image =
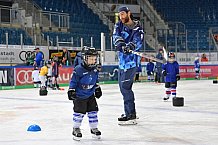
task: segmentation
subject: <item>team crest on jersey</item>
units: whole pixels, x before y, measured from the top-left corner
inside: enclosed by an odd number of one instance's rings
[[[83,75],[89,74],[88,73],[88,72],[84,72]]]
[[[81,85],[83,89],[87,90],[90,89],[91,89],[95,86],[93,85]]]

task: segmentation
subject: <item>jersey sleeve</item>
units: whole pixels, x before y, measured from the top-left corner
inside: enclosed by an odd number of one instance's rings
[[[139,50],[142,46],[144,37],[144,33],[142,29],[140,28],[142,27],[136,27],[135,29],[137,30],[134,35],[133,37],[133,41],[131,41],[135,44],[136,48],[135,46],[135,51],[139,51]]]
[[[119,39],[123,39],[121,36],[121,28],[119,27],[119,23],[116,23],[114,27],[113,34],[113,43],[115,46],[115,42]],[[120,51],[121,48],[116,48]]]
[[[69,89],[76,89],[77,85],[77,84],[79,81],[79,73],[77,69],[75,68],[73,72],[72,78],[71,78],[69,86]]]
[[[113,42],[115,42],[115,40],[119,37],[121,37],[121,31],[119,27],[119,24],[117,22],[114,27],[113,34]]]
[[[177,61],[176,64],[176,74],[179,74],[179,65]]]

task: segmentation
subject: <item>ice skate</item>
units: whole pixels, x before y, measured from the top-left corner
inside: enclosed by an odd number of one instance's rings
[[[96,139],[100,139],[101,137],[101,132],[97,129],[99,128],[93,128],[92,130],[91,128],[91,133],[93,138]]]
[[[118,118],[118,125],[136,125],[137,124],[136,119],[137,119],[136,114],[135,114],[128,116],[128,117],[124,115],[120,115],[122,116]]]
[[[121,117],[124,117],[125,115],[126,114],[122,114]],[[136,116],[136,119],[139,119],[139,116]]]
[[[82,134],[80,128],[73,128],[73,134],[72,132],[73,136],[73,139],[79,141],[80,141],[81,137],[82,139]]]
[[[164,96],[163,101],[168,101],[169,99],[169,97],[165,97]]]

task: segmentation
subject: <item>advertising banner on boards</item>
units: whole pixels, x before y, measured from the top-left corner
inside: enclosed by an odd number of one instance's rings
[[[23,67],[18,67],[20,68],[15,68],[16,76],[15,74],[16,78],[16,86],[24,85],[28,85],[33,84],[32,74],[33,68],[25,67],[27,68]],[[59,67],[59,72],[58,83],[62,84],[66,84],[69,83],[70,80],[72,75],[73,67]]]
[[[34,46],[28,46],[27,48],[27,46],[23,48],[20,47],[22,46],[16,45],[9,45],[7,49],[5,45],[0,45],[0,63],[5,64],[25,64],[26,62],[26,61],[30,55],[35,53],[34,48],[36,47]],[[42,51],[44,55],[44,58],[48,58],[49,56],[49,49],[48,51],[47,47],[39,47],[40,49],[40,51]]]
[[[14,84],[14,70],[11,66],[11,68],[9,67],[5,67],[7,68],[0,67],[0,86],[13,86]]]

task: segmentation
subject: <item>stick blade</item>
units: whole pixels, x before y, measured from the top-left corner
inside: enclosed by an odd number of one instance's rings
[[[164,55],[163,55],[165,60],[167,60],[168,56],[165,48],[163,46],[163,49]]]

